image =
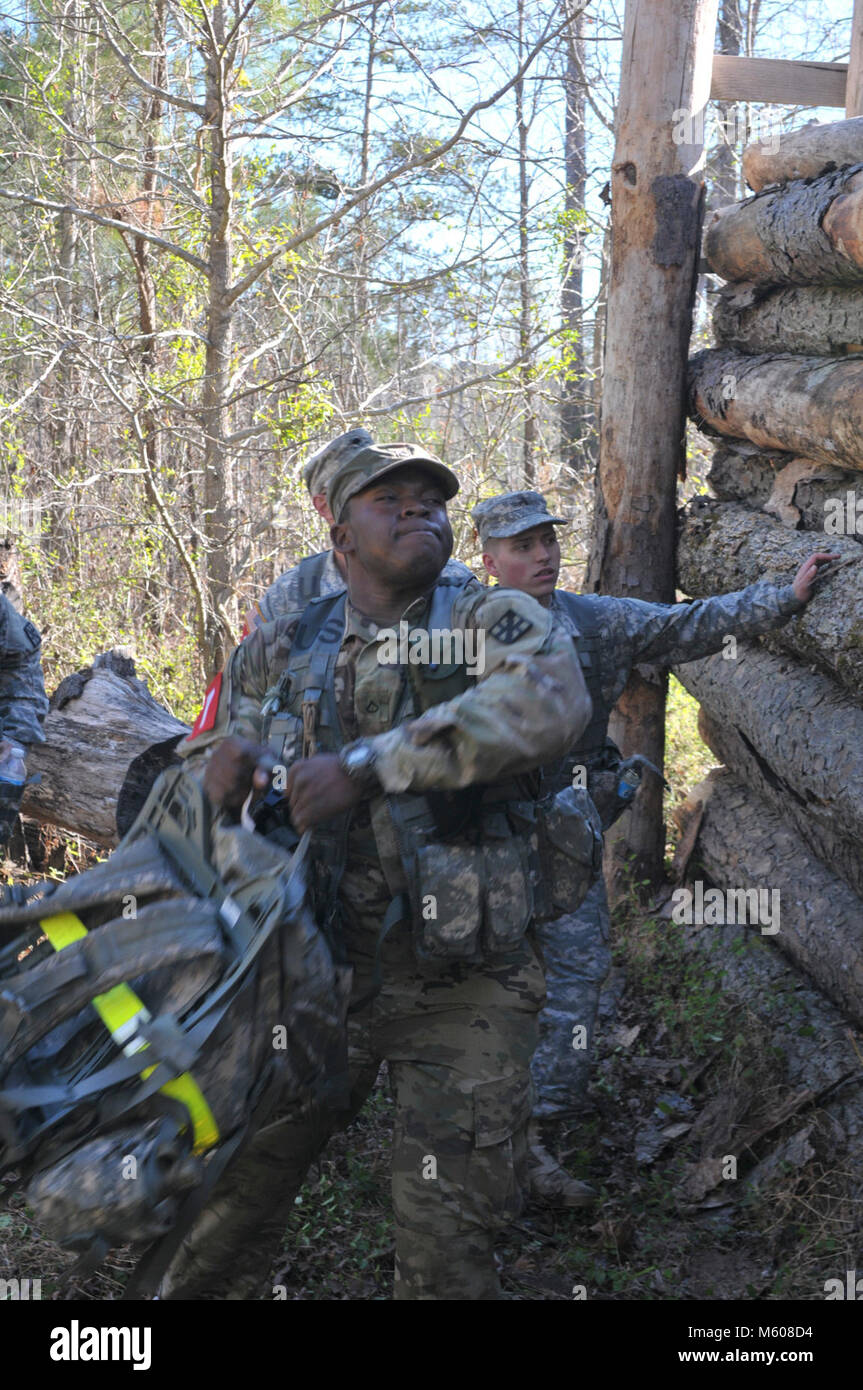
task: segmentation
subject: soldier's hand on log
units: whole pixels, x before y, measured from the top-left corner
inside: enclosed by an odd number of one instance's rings
[[[259,791],[267,788],[271,780],[272,755],[266,747],[235,735],[225,739],[215,751],[206,768],[203,781],[204,788],[214,806],[239,813],[251,790]]]
[[[313,826],[357,805],[362,798],[362,788],[344,772],[335,754],[319,754],[294,763],[288,771],[284,793],[289,803],[291,820],[296,831],[301,834]]]
[[[793,582],[793,589],[796,598],[804,603],[809,601],[813,595],[815,581],[820,570],[831,562],[841,558],[838,554],[822,552],[817,552],[807,558],[798,571]]]

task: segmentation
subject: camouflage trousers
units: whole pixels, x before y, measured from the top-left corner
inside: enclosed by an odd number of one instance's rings
[[[545,966],[548,1000],[539,1020],[540,1040],[531,1068],[537,1098],[534,1113],[539,1119],[575,1119],[584,1101],[592,1062],[599,996],[610,967],[610,920],[605,881],[600,874],[577,911],[536,928]]]
[[[351,1122],[372,1089],[382,1060],[387,1060],[395,1101],[392,1185],[396,1253],[394,1298],[405,1300],[492,1300],[501,1296],[493,1255],[494,1233],[520,1213],[525,1185],[526,1131],[531,1109],[530,1059],[536,1043],[536,1018],[544,1000],[544,977],[537,953],[526,938],[519,950],[480,968],[459,963],[440,968],[417,967],[407,929],[392,931],[381,952],[383,985],[376,997],[348,1019],[348,1081],[343,1098],[315,1105],[300,1118],[280,1118],[261,1129],[221,1179],[169,1268],[159,1294],[170,1299],[237,1299],[261,1297],[267,1275],[279,1253],[295,1197],[309,1166],[331,1135]],[[363,913],[348,931],[348,956],[354,967],[353,999],[362,999],[369,989],[381,912]]]

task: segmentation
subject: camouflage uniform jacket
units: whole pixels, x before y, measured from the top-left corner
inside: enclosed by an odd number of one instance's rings
[[[26,747],[46,740],[41,726],[48,709],[40,657],[41,640],[39,632],[31,622],[18,613],[5,595],[0,594],[0,729],[4,737],[12,739]]]
[[[656,663],[666,666],[700,658],[720,649],[727,634],[740,638],[756,637],[784,624],[805,605],[794,596],[792,585],[778,586],[761,580],[741,590],[703,600],[667,605],[626,598],[588,594],[580,596],[582,602],[590,605],[598,630],[597,656],[598,672],[592,691],[594,706],[591,727],[595,730],[600,720],[607,720],[637,663]],[[551,610],[565,629],[578,638],[578,626],[556,590],[552,598]],[[600,690],[604,708],[597,708]]]
[[[378,654],[385,632],[347,603],[345,632],[335,672],[335,696],[345,744],[360,736],[371,740],[377,755],[376,770],[384,793],[458,789],[519,774],[565,754],[588,722],[590,704],[572,641],[549,612],[524,593],[504,589],[486,590],[473,580],[458,592],[450,617],[453,630],[475,630],[484,637],[484,667],[474,688],[394,727],[393,722],[400,700],[403,671],[400,666],[380,663]],[[301,615],[295,614],[260,627],[233,652],[222,677],[212,726],[179,747],[196,772],[203,765],[212,746],[231,733],[264,742],[268,729],[261,707],[285,665]],[[354,813],[351,838],[354,846],[365,840],[360,852],[369,855],[368,830],[375,830],[370,856],[381,864],[393,894],[403,887],[384,794],[362,803]],[[402,618],[420,627],[428,614],[428,596],[412,603]]]
[[[342,592],[346,586],[346,581],[338,567],[333,549],[311,558],[321,560],[320,570],[314,586],[314,592],[303,597],[301,593],[301,563],[278,577],[253,606],[252,612],[257,614],[261,622],[269,622],[281,617],[299,612],[310,597],[323,597]],[[445,567],[443,573],[448,576],[469,575],[470,571],[458,561],[450,560]]]
[[[356,737],[374,739],[377,772],[385,792],[460,788],[533,768],[571,746],[586,721],[587,697],[572,643],[551,615],[526,594],[506,589],[485,590],[474,581],[458,593],[451,618],[453,629],[474,630],[484,635],[484,668],[474,688],[408,723],[391,728],[401,684],[401,667],[378,661],[378,650],[386,632],[348,603],[340,663],[344,673],[337,695],[346,743]],[[262,626],[234,650],[226,667],[213,726],[179,748],[193,767],[212,745],[232,733],[261,741],[265,732],[261,706],[284,666],[301,615],[295,614]],[[429,604],[427,596],[411,604],[401,620],[421,626]]]

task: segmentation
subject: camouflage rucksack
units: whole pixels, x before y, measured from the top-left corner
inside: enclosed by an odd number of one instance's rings
[[[324,1076],[326,1058],[342,1046],[348,979],[335,965],[306,905],[301,846],[293,860],[258,834],[210,819],[208,798],[184,769],[170,769],[160,778],[132,829],[107,861],[63,883],[8,888],[0,907],[0,1172],[13,1165],[27,1182],[26,1197],[48,1234],[83,1254],[79,1265],[92,1269],[113,1245],[156,1241],[133,1283],[134,1295],[151,1289],[229,1160],[272,1111],[304,1103]]]

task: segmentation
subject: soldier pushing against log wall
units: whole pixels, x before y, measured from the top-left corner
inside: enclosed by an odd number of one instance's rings
[[[819,568],[839,557],[818,552],[802,563],[792,583],[782,587],[763,581],[715,598],[669,605],[590,594],[578,595],[556,588],[562,558],[555,528],[567,522],[549,513],[545,499],[536,492],[518,492],[491,498],[472,509],[488,572],[503,585],[529,593],[573,635],[593,706],[592,720],[564,759],[544,770],[544,791],[556,792],[576,777],[585,778],[606,830],[620,816],[638,781],[629,777],[629,790],[620,795],[621,768],[632,767],[608,736],[609,717],[636,663],[679,664],[721,650],[725,636],[755,637],[785,623],[810,600]],[[531,1067],[538,1098],[530,1152],[531,1192],[561,1205],[584,1206],[586,1191],[556,1164],[542,1143],[538,1123],[549,1129],[574,1122],[583,1104],[589,1075],[600,989],[609,967],[609,911],[604,881],[600,875],[578,910],[537,928],[546,966],[548,1002],[540,1018],[540,1042]],[[581,1050],[572,1046],[576,1028],[585,1027],[588,1045]]]

